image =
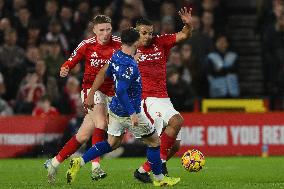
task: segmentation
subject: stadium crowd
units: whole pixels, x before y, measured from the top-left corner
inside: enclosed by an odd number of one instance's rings
[[[53,0],[0,0],[0,115],[27,114],[38,115],[71,114],[79,118],[83,113],[83,108],[80,98],[80,83],[82,79],[84,64],[78,64],[67,78],[59,78],[59,71],[61,66],[82,39],[87,38],[93,35],[89,22],[95,15],[102,14],[110,16],[113,21],[113,34],[119,36],[122,30],[134,25],[136,20],[142,17],[147,17],[155,24],[154,34],[173,33],[181,29],[182,23],[178,16],[177,11],[182,7],[192,7],[194,31],[191,39],[172,49],[168,58],[167,81],[169,95],[177,111],[189,111],[193,109],[194,99],[201,97],[240,97],[240,92],[237,71],[237,53],[230,50],[230,41],[225,34],[227,14],[224,1],[218,0],[181,0],[177,1],[157,0],[117,0],[95,1],[63,0],[59,1]],[[274,16],[268,17],[279,22],[279,27],[267,31],[263,28],[265,46],[274,52],[281,52],[276,55],[265,54],[278,59],[283,62],[283,43],[277,44],[268,39],[274,36],[273,40],[278,41],[283,35],[273,35],[283,26],[283,14],[279,8],[273,4]],[[275,23],[268,20],[264,22]]]

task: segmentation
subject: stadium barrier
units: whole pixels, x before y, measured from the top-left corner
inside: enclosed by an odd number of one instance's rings
[[[206,114],[196,113],[182,113],[185,121],[182,130],[181,150],[177,154],[182,155],[186,150],[194,148],[200,150],[207,156],[224,156],[247,155],[261,155],[263,147],[268,148],[269,155],[284,155],[284,113],[210,113]],[[48,154],[50,150],[57,151],[61,146],[58,144],[62,137],[67,125],[69,118],[60,116],[49,118],[45,118],[26,116],[15,116],[11,117],[0,117],[0,158],[19,157],[28,155],[32,153],[36,155],[41,155]],[[136,143],[132,136],[127,134],[124,140],[125,153],[131,151],[123,156],[145,155],[145,148],[136,147],[142,143]],[[45,146],[49,143],[49,149]]]
[[[9,117],[0,117],[0,158],[18,157],[23,156],[34,153],[39,153],[35,151],[38,146],[43,146],[49,143],[56,143],[61,139],[69,121],[69,117],[63,116],[42,117],[22,116],[13,116]],[[41,148],[41,152],[44,153],[45,148]]]
[[[261,155],[263,147],[268,147],[268,153],[271,155],[284,155],[284,113],[210,113],[206,114],[194,113],[184,113],[183,116],[185,121],[182,130],[182,134],[181,149],[178,153],[178,155],[182,155],[187,149],[195,148],[203,152],[205,156],[222,156],[245,155]]]
[[[265,99],[202,99],[201,103],[202,105],[202,111],[203,113],[214,112],[237,112],[256,113],[264,113],[268,111],[268,101]]]

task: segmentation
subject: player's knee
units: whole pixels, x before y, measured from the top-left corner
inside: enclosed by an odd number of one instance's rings
[[[146,140],[143,141],[150,147],[156,147],[160,146],[160,139],[157,134],[152,135],[149,139],[148,137]]]
[[[183,117],[179,114],[177,114],[172,117],[171,118],[169,121],[169,124],[168,125],[172,127],[176,130],[179,131],[181,127],[182,126],[184,121]]]
[[[77,133],[76,136],[77,141],[82,144],[87,142],[89,139],[91,137],[85,134],[81,134]]]
[[[114,150],[120,147],[121,146],[121,142],[123,142],[118,140],[113,140],[109,139],[108,142],[110,146],[112,149],[113,150]]]
[[[102,119],[102,120],[97,121],[96,126],[96,128],[103,129],[101,130],[106,130],[107,128],[107,123],[108,125],[107,120]]]

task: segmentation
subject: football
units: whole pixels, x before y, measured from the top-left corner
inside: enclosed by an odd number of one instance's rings
[[[203,154],[198,150],[192,149],[193,150],[189,150],[184,153],[181,160],[182,160],[182,165],[187,171],[192,172],[197,172],[201,170],[204,167],[205,163],[205,159]]]

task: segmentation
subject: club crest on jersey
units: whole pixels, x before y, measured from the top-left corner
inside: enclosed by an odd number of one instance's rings
[[[154,46],[154,51],[158,51],[159,50],[157,46],[155,44]]]
[[[97,58],[98,56],[96,52],[93,52],[91,56],[93,58]]]

